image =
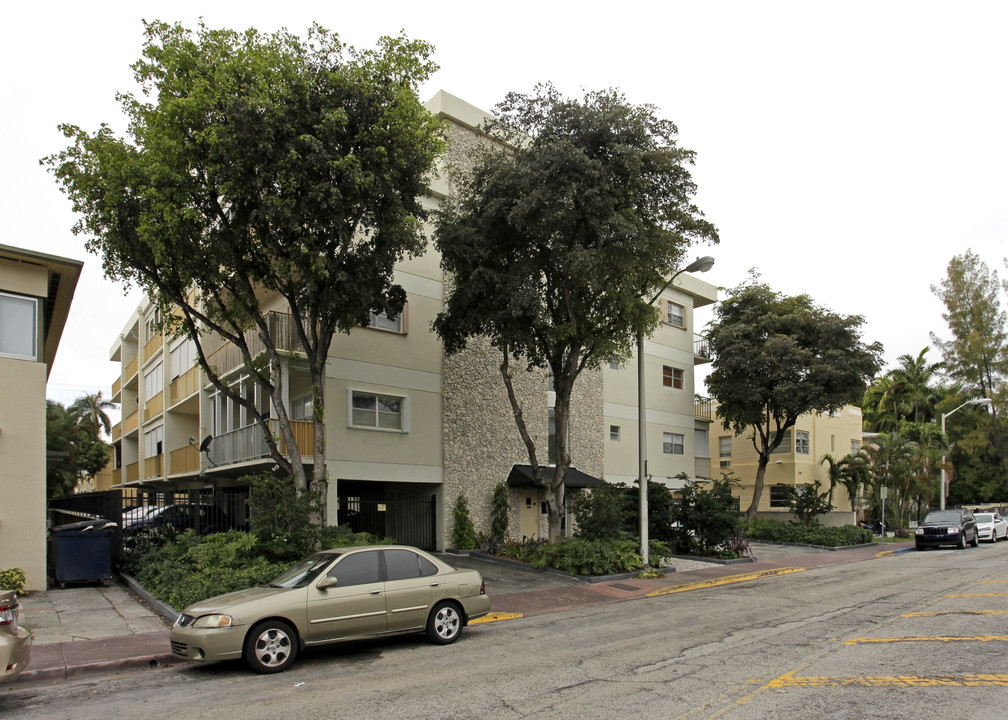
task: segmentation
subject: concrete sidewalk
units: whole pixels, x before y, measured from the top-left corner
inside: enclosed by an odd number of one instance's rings
[[[146,605],[117,583],[107,587],[77,587],[30,594],[21,598],[23,625],[33,632],[31,659],[24,671],[6,686],[65,679],[85,674],[184,662],[173,658],[169,650],[168,626],[172,620],[170,609],[155,602]],[[519,616],[528,617],[604,603],[618,602],[699,587],[773,576],[785,568],[811,569],[866,560],[914,548],[912,543],[886,546],[885,552],[878,544],[834,551],[803,547],[753,543],[757,562],[722,565],[689,559],[674,559],[674,571],[659,579],[642,580],[635,577],[590,584],[569,576],[527,568],[500,568],[483,558],[445,557],[455,567],[475,566],[485,577],[494,612],[485,621]]]

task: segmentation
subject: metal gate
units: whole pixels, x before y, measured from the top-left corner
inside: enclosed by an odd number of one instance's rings
[[[340,482],[338,505],[337,524],[349,526],[353,532],[367,532],[382,539],[388,539],[398,544],[408,545],[431,551],[436,550],[436,496],[398,493],[387,493],[382,489],[348,487]]]

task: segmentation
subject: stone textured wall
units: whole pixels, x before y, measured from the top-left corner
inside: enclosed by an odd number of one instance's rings
[[[452,527],[451,511],[460,492],[465,492],[477,532],[489,532],[492,494],[495,485],[506,480],[513,464],[529,464],[528,454],[517,428],[500,371],[501,355],[485,338],[474,338],[461,353],[443,358],[443,389],[444,543],[449,546]],[[582,373],[575,384],[572,399],[570,437],[573,465],[582,471],[600,478],[604,466],[603,389],[601,370]],[[530,434],[536,445],[537,460],[544,465],[548,460],[548,388],[546,370],[526,372],[523,364],[512,362],[514,388]],[[449,148],[444,159],[448,170],[465,168],[473,148],[490,140],[470,129],[453,123],[449,127]],[[511,534],[519,535],[518,493],[512,492]],[[451,282],[447,276],[444,280],[445,293],[450,292]],[[540,534],[545,535],[546,527],[543,521]]]

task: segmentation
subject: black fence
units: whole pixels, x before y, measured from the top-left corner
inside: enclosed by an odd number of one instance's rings
[[[436,497],[432,495],[425,497],[406,497],[384,499],[372,498],[356,495],[348,495],[339,497],[337,524],[346,525],[354,532],[367,532],[380,538],[388,538],[399,544],[409,545],[428,550],[436,550]]]

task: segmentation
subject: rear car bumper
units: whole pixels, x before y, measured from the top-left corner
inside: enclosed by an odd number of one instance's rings
[[[19,627],[15,633],[10,633],[0,630],[0,682],[6,681],[17,675],[26,667],[30,660],[31,637],[27,630]]]

